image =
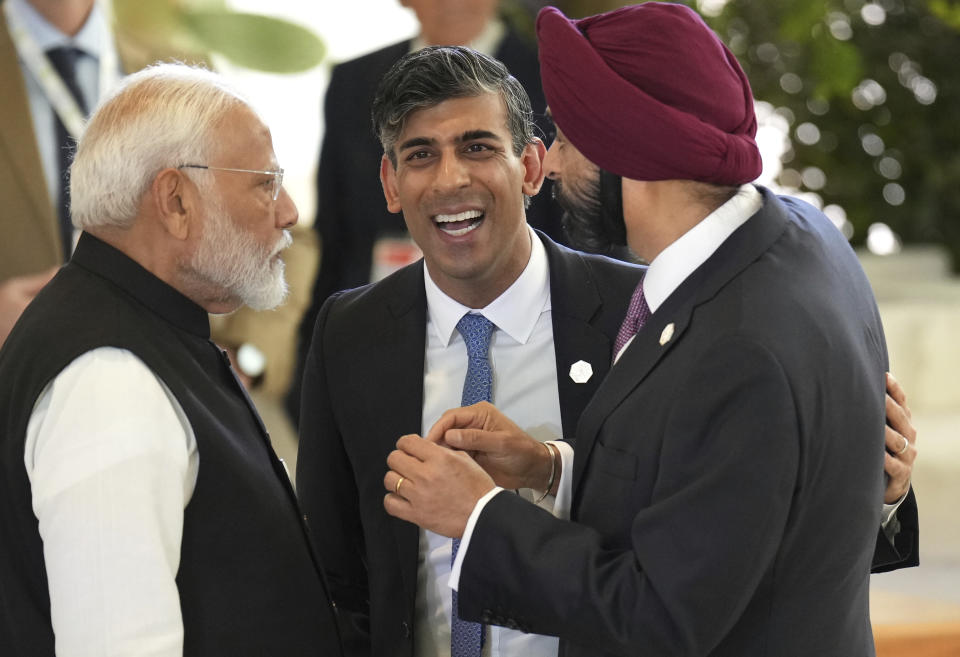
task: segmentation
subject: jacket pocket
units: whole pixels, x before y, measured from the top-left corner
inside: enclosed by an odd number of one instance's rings
[[[609,475],[622,479],[633,481],[637,480],[638,470],[638,456],[633,453],[607,446],[597,442],[594,447],[592,458],[594,467]]]

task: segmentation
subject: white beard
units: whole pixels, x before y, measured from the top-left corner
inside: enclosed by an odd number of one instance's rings
[[[225,292],[224,296],[238,299],[253,310],[265,310],[275,308],[285,300],[288,290],[284,275],[285,267],[284,262],[276,256],[293,242],[289,231],[284,230],[280,239],[268,250],[256,240],[252,234],[237,227],[219,202],[210,202],[211,208],[197,248],[188,264],[198,278],[219,288]]]

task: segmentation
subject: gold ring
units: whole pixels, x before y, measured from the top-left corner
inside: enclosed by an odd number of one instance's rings
[[[904,443],[903,447],[895,454],[899,455],[903,454],[907,449],[909,446],[909,442],[907,438],[903,436],[900,436],[904,439]]]
[[[406,477],[400,476],[395,486],[395,493],[396,495],[400,495],[399,490],[400,492],[400,487],[405,478]]]

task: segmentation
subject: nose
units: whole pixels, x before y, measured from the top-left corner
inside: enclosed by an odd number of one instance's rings
[[[276,221],[277,227],[283,229],[289,228],[295,225],[298,221],[299,215],[298,210],[293,200],[284,187],[281,187],[280,192],[275,203]]]
[[[449,191],[453,191],[470,185],[470,177],[468,169],[465,163],[454,153],[446,152],[441,155],[441,159],[437,168],[437,172],[434,182],[435,191],[442,193]]]
[[[547,151],[543,161],[543,168],[546,178],[553,180],[558,180],[560,176],[559,148],[557,144],[557,140],[554,140]]]

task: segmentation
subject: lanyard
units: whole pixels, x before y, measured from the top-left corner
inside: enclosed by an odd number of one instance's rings
[[[67,130],[74,139],[79,139],[84,126],[85,116],[75,99],[45,54],[25,27],[21,18],[9,2],[3,2],[3,7],[9,27],[10,34],[18,54],[33,77],[37,82],[51,106]],[[116,52],[112,47],[103,47],[99,55],[99,97],[103,98],[118,79],[118,60]]]

